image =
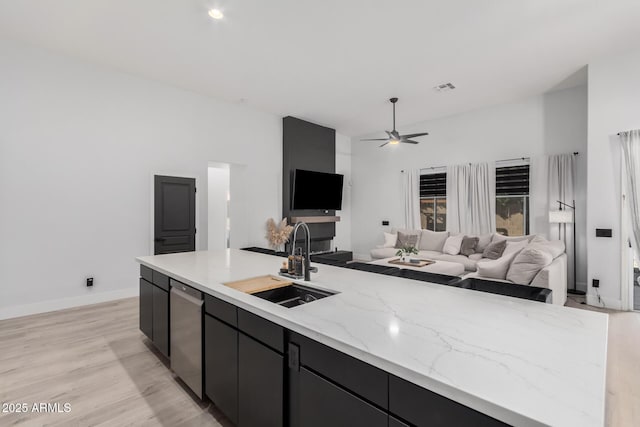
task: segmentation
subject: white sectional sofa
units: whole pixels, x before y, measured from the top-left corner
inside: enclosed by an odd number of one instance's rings
[[[508,237],[497,234],[489,234],[478,236],[478,243],[473,253],[468,256],[460,254],[454,255],[442,252],[447,239],[453,235],[448,232],[435,232],[428,230],[391,229],[391,233],[396,235],[400,232],[406,235],[418,235],[416,247],[419,251],[418,257],[425,259],[440,260],[461,263],[465,269],[465,277],[476,277],[488,280],[547,288],[552,291],[552,304],[564,305],[566,301],[567,281],[567,259],[562,242],[558,241],[547,241],[539,236],[532,235]],[[539,248],[554,247],[541,265],[539,271],[529,269],[529,275],[524,279],[518,278],[516,274],[508,274],[514,260],[518,263],[517,256],[524,248]],[[518,249],[514,249],[511,254],[496,260],[491,260],[483,257],[483,253],[487,246],[501,240],[506,240],[508,245],[517,243]],[[371,258],[375,260],[394,256],[398,250],[395,246],[378,246],[370,251]],[[507,280],[507,275],[518,281]],[[496,274],[495,269],[502,270]],[[479,265],[485,262],[490,264]]]

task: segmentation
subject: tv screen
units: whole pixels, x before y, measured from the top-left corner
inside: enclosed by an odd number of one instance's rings
[[[309,209],[328,210],[340,210],[342,202],[343,182],[344,175],[296,169],[294,176],[294,182],[292,200],[292,209],[297,210]]]

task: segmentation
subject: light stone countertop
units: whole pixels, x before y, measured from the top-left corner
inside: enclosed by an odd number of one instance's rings
[[[205,251],[142,257],[135,259],[140,263],[200,290],[359,359],[399,377],[512,425],[519,426],[604,426],[605,380],[608,316],[605,314],[440,285],[316,264],[319,270],[308,285],[340,293],[296,308],[286,308],[222,285],[226,282],[277,273],[284,258],[238,250]]]

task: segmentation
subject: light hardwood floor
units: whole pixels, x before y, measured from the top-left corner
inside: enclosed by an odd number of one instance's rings
[[[71,403],[71,413],[54,413],[0,414],[0,426],[171,426],[230,426],[229,422],[209,403],[200,403],[170,371],[165,361],[138,329],[138,298],[131,298],[117,301],[4,321],[0,321],[0,402],[27,403]],[[606,417],[608,426],[640,426],[640,313],[609,312],[610,316],[607,379],[607,406]],[[581,304],[572,298],[567,305],[577,308],[599,310]]]

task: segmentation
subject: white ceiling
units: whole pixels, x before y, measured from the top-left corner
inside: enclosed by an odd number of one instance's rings
[[[542,93],[561,85],[595,57],[636,47],[640,44],[640,0],[363,0],[35,0],[0,1],[0,36],[51,49],[231,102],[245,102],[250,106],[281,115],[291,115],[333,127],[346,135],[361,135],[390,128],[391,111],[387,98],[398,96],[398,129],[404,125]],[[223,9],[226,16],[222,21],[213,21],[206,13],[212,5]],[[449,81],[458,87],[454,92],[436,93],[431,87]]]

